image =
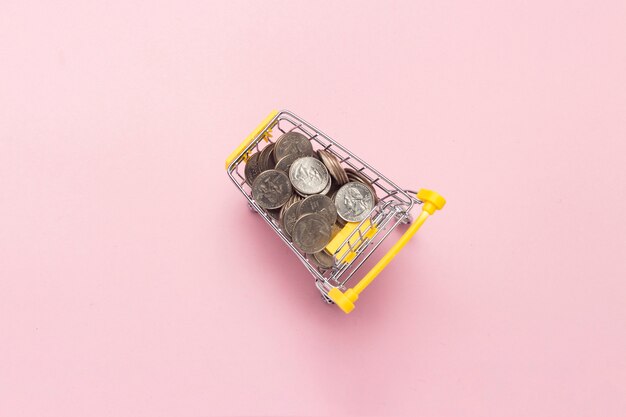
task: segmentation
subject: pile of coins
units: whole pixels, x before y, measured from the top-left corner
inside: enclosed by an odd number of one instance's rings
[[[332,153],[323,149],[315,151],[308,137],[301,133],[292,131],[284,134],[274,143],[270,143],[259,152],[250,155],[246,162],[244,173],[247,181],[252,189],[252,195],[257,204],[278,220],[285,235],[290,238],[295,246],[312,260],[321,268],[332,268],[334,264],[334,257],[324,250],[333,237],[338,233],[346,222],[360,222],[366,218],[378,201],[374,187],[361,172],[350,168],[344,169],[336,156]]]

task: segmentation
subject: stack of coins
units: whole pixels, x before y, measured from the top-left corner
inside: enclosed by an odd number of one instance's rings
[[[244,174],[252,189],[252,195],[257,204],[277,219],[283,232],[293,243],[295,247],[307,255],[310,260],[321,269],[333,268],[335,262],[334,256],[323,249],[347,222],[361,222],[367,217],[379,200],[372,184],[361,172],[349,168],[344,169],[339,159],[332,153],[324,148],[315,152],[308,137],[298,132],[289,132],[284,134],[274,143],[270,143],[259,152],[254,153],[247,159]]]

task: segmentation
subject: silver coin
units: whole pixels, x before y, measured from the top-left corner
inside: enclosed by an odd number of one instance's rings
[[[266,212],[275,220],[281,221],[280,220],[280,209],[266,209]]]
[[[322,194],[326,195],[330,198],[334,200],[334,197],[340,186],[336,181],[332,181],[331,184],[330,189],[329,187],[328,192],[323,192]]]
[[[295,154],[290,154],[284,157],[277,161],[275,168],[275,169],[280,170],[286,173],[288,173],[291,166],[295,160],[296,160],[303,156],[293,153]]]
[[[334,158],[333,157],[333,162],[336,166],[336,170],[337,174],[340,179],[339,184],[342,185],[348,182],[349,182],[349,180],[347,174],[344,169],[341,165],[340,161],[338,158],[331,154]]]
[[[360,171],[355,170],[350,168],[346,168],[345,170],[350,181],[361,182],[366,185],[369,186],[374,196],[375,204],[377,204],[379,200],[376,192],[374,187],[367,177]]]
[[[348,177],[337,156],[328,151],[321,150],[328,164],[333,167],[332,175],[334,174],[335,179],[340,186],[343,185],[349,181]]]
[[[289,132],[282,135],[276,142],[275,156],[277,161],[278,161],[288,155],[310,156],[313,155],[313,149],[310,140],[304,134],[297,132]]]
[[[250,156],[246,162],[244,170],[246,181],[250,186],[256,177],[262,172],[258,164],[259,153],[255,153]]]
[[[305,253],[310,254],[321,251],[330,241],[331,235],[331,227],[323,216],[317,213],[312,213],[300,217],[295,223],[292,236],[295,246]]]
[[[258,165],[260,170],[263,172],[263,171],[267,170],[264,165],[264,159],[265,161],[267,151],[266,150],[267,147],[265,147],[259,151]]]
[[[268,209],[273,209],[281,207],[288,201],[292,194],[292,188],[289,179],[286,174],[281,171],[273,170],[267,170],[258,175],[252,185],[252,194],[257,203],[263,208]]]
[[[324,164],[332,177],[336,179],[335,176],[334,170],[334,166],[331,162],[329,156],[329,152],[323,149],[320,149],[316,151],[319,158]]]
[[[323,250],[313,254],[310,258],[320,267],[324,269],[329,269],[333,267],[335,262],[335,258],[325,250]]]
[[[329,174],[329,177],[328,182],[325,188],[319,193],[323,195],[328,195],[328,194],[330,191],[333,183],[332,178]]]
[[[274,168],[275,164],[274,156],[273,152],[275,145],[274,143],[270,143],[262,149],[259,155],[258,164],[261,171],[265,171]]]
[[[287,202],[280,207],[280,209],[278,209],[278,220],[282,227],[283,220],[286,209],[289,207],[289,199]]]
[[[298,219],[298,215],[297,214],[299,205],[302,203],[300,201],[293,204],[287,208],[284,214],[282,221],[283,229],[288,236],[291,237],[293,233],[293,231],[295,224]]]
[[[340,217],[338,217],[336,224],[340,229],[344,229],[342,228],[345,227],[347,223],[347,221]]]
[[[294,204],[303,200],[303,197],[295,193],[293,193],[290,198],[286,204],[288,206],[290,206]]]
[[[275,153],[275,143],[269,143],[266,147],[267,151],[267,155],[265,163],[268,170],[269,169],[275,169],[276,162]]]
[[[332,176],[331,178],[329,174],[328,182],[326,186],[319,194],[326,195],[328,195],[332,188],[332,187],[337,183],[332,181]],[[306,198],[311,195],[317,195],[315,194],[306,194],[299,191],[294,187],[294,191],[295,190],[297,195],[301,197],[302,199]]]
[[[320,158],[324,164],[327,168],[330,174],[340,186],[346,184],[349,180],[345,171],[341,165],[338,158],[330,152],[322,149],[317,151]]]
[[[294,188],[302,194],[316,194],[321,192],[326,188],[330,176],[324,164],[319,160],[313,157],[303,157],[296,160],[291,166],[289,173],[289,178]]]
[[[324,216],[329,225],[335,224],[337,217],[337,211],[334,203],[328,196],[317,194],[316,195],[312,195],[303,200],[298,209],[298,217],[311,213],[318,213]]]
[[[284,231],[284,224],[283,222],[285,213],[287,209],[293,205],[293,204],[302,200],[302,197],[295,193],[292,193],[291,197],[289,199],[280,209],[279,216],[279,220],[281,227]]]
[[[359,222],[365,219],[373,208],[375,204],[371,189],[366,185],[360,182],[349,182],[340,188],[335,196],[335,203],[338,215],[345,220],[349,222]]]

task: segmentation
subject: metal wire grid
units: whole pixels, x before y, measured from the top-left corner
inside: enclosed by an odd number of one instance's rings
[[[262,216],[265,220],[294,252],[315,278],[317,286],[326,302],[331,302],[325,294],[333,287],[344,288],[348,281],[386,238],[399,224],[410,222],[410,212],[414,205],[423,203],[414,197],[415,193],[403,190],[386,177],[338,143],[315,127],[289,111],[281,111],[275,117],[257,136],[245,150],[228,166],[228,175],[246,197],[251,208]],[[342,243],[335,252],[335,264],[333,268],[326,270],[319,268],[297,249],[281,229],[278,219],[260,207],[253,199],[250,186],[246,183],[242,164],[254,148],[259,151],[273,141],[270,133],[275,128],[283,134],[290,131],[297,131],[308,137],[316,149],[323,149],[335,155],[344,167],[349,167],[361,173],[377,190],[379,201],[373,208],[368,215]],[[355,253],[350,261],[345,261],[349,253]],[[368,219],[370,223],[366,226]]]

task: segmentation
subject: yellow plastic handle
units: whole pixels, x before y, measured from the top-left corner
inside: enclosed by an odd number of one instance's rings
[[[274,110],[250,133],[250,135],[227,157],[225,166],[227,171],[230,165],[258,135],[274,118],[278,113],[278,111]]]
[[[422,211],[418,217],[409,228],[384,256],[380,260],[353,288],[350,288],[343,292],[337,288],[333,288],[329,291],[328,295],[346,314],[351,312],[354,308],[359,295],[384,269],[391,261],[410,240],[415,234],[430,215],[444,207],[446,201],[442,196],[435,192],[430,190],[423,189],[418,192],[417,197],[424,202]]]

